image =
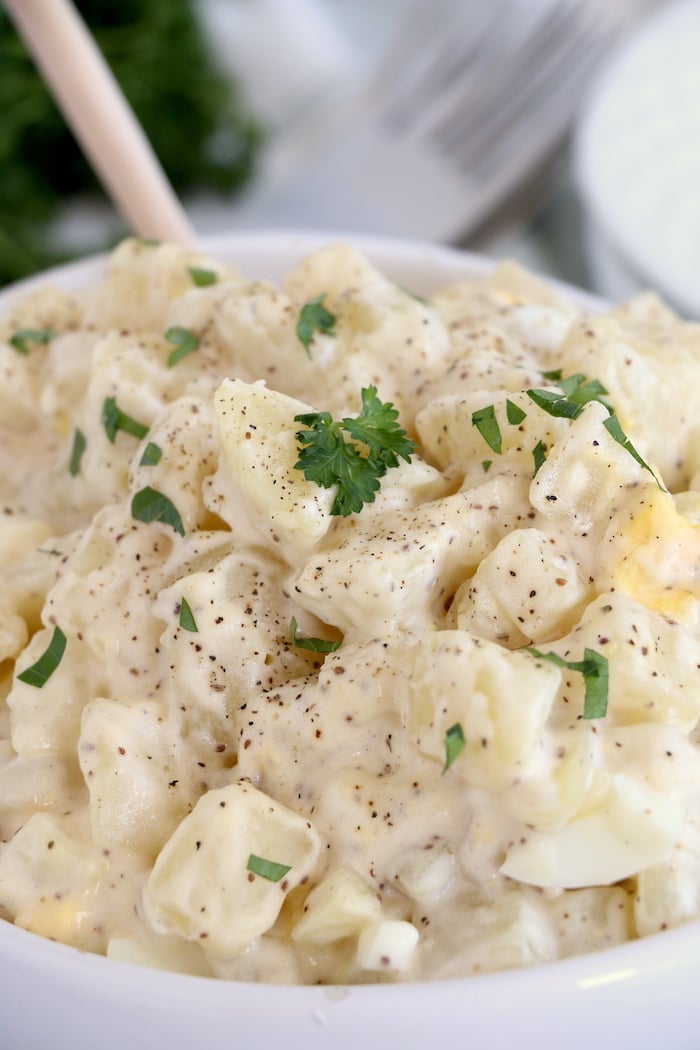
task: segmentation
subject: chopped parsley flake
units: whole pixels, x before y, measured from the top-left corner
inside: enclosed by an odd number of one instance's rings
[[[194,285],[198,287],[206,287],[217,283],[218,279],[218,275],[215,271],[208,269],[196,267],[188,267],[188,272]]]
[[[576,419],[582,410],[582,406],[559,392],[546,389],[529,389],[525,391],[532,401],[550,415],[554,417]]]
[[[542,389],[533,389],[525,391],[531,399],[552,416],[576,419],[586,404],[594,400],[603,404],[609,413],[609,418],[602,423],[610,435],[647,471],[651,474],[660,489],[664,490],[664,486],[648,463],[643,459],[624,432],[618,418],[610,404],[605,400],[606,388],[596,379],[585,381],[585,376],[578,374],[562,379],[560,372],[543,373],[544,377],[555,380],[562,391],[561,395],[554,391]]]
[[[83,455],[86,448],[86,439],[84,433],[77,427],[74,433],[72,448],[68,468],[70,474],[73,478],[79,473]]]
[[[247,870],[268,880],[274,883],[279,882],[290,870],[290,866],[265,859],[251,853],[247,862]]]
[[[48,647],[41,657],[31,666],[17,675],[18,679],[27,684],[41,689],[60,664],[66,647],[66,636],[59,626],[55,626],[51,640]]]
[[[466,743],[461,724],[456,723],[448,729],[445,735],[445,763],[443,768],[443,772],[447,771],[465,747]]]
[[[508,422],[512,425],[517,425],[523,421],[526,417],[527,413],[521,408],[509,399],[506,399],[506,414]]]
[[[190,606],[186,599],[182,596],[180,603],[179,620],[179,624],[183,629],[191,632],[198,633],[198,627]]]
[[[335,335],[336,317],[322,304],[326,294],[323,293],[302,306],[296,325],[296,334],[310,358],[310,346],[314,336],[317,332],[322,334]]]
[[[546,460],[545,447],[542,441],[538,440],[532,451],[534,463],[534,471],[533,476],[536,476],[539,470]]]
[[[41,345],[45,345],[57,334],[52,328],[40,329],[26,329],[16,330],[9,339],[9,344],[22,355],[28,355],[30,348],[29,344]]]
[[[665,491],[664,487],[654,471],[638,452],[624,432],[617,416],[613,414],[602,424],[615,441],[621,445],[644,469],[650,473],[659,488]]]
[[[490,405],[472,413],[471,422],[477,429],[491,449],[499,455],[502,450],[502,437],[499,425],[496,419],[494,405]]]
[[[398,467],[400,458],[409,463],[415,446],[398,423],[398,412],[391,403],[384,403],[378,398],[376,388],[371,386],[361,390],[362,409],[357,417],[343,419],[336,423],[328,412],[302,414],[294,417],[307,428],[296,433],[299,448],[299,457],[294,469],[302,470],[306,479],[326,488],[337,486],[337,491],[330,514],[345,516],[360,511],[364,503],[373,502],[380,485],[380,480],[389,468]],[[353,440],[346,440],[346,434]]]
[[[298,648],[317,653],[330,653],[335,651],[340,648],[343,640],[329,640],[312,637],[299,637],[297,634],[298,624],[296,618],[292,617],[290,625],[290,632],[292,644]]]
[[[162,448],[154,442],[149,441],[144,450],[140,460],[140,465],[148,465],[153,466],[158,464],[162,456]]]
[[[599,401],[612,413],[612,407],[603,399],[608,392],[597,379],[586,381],[584,374],[577,374],[561,379],[561,371],[551,373],[544,373],[545,378],[551,378],[561,390],[561,394],[554,391],[543,389],[531,389],[526,391],[527,395],[542,409],[554,417],[576,419],[587,403],[594,400]]]
[[[607,711],[609,676],[608,659],[593,649],[585,648],[583,661],[567,661],[554,652],[544,653],[533,647],[527,647],[526,651],[538,658],[546,660],[560,667],[579,672],[583,675],[585,687],[583,718],[589,720],[604,717]]]
[[[115,397],[107,397],[103,403],[101,419],[108,438],[111,443],[115,442],[117,432],[121,430],[139,439],[143,438],[148,433],[148,427],[119,409]]]
[[[135,519],[145,523],[150,523],[158,521],[171,526],[181,536],[185,535],[184,526],[180,515],[173,503],[168,497],[149,486],[147,486],[134,495],[131,505],[131,513]]]
[[[481,464],[484,473],[487,473],[490,469],[492,465],[493,461],[491,460],[483,460]]]
[[[168,357],[167,362],[167,368],[172,367],[199,347],[199,339],[197,335],[188,329],[181,327],[175,326],[168,329],[165,333],[165,339],[172,344],[175,348]]]

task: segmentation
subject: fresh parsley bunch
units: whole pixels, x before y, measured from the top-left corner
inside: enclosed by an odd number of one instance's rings
[[[360,511],[365,503],[373,502],[380,485],[380,480],[389,468],[398,466],[401,458],[409,463],[415,446],[398,423],[398,412],[391,403],[380,401],[375,385],[361,390],[362,407],[358,416],[334,421],[328,412],[306,413],[295,417],[306,429],[298,431],[299,457],[295,467],[304,473],[305,478],[325,488],[338,487],[330,514],[344,516]]]

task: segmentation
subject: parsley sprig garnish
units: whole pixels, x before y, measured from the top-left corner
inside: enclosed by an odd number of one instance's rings
[[[389,468],[398,466],[400,458],[409,463],[415,446],[397,422],[398,412],[391,403],[380,401],[374,385],[361,390],[362,407],[358,416],[334,421],[328,412],[305,413],[294,417],[306,428],[296,433],[300,453],[295,468],[303,471],[305,478],[325,488],[338,487],[330,514],[344,516],[360,511],[365,503],[373,502],[380,485],[380,480]]]

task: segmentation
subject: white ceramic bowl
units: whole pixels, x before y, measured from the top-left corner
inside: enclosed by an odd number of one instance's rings
[[[600,293],[617,299],[648,287],[658,290],[684,316],[700,318],[700,287],[697,276],[700,258],[700,8],[696,0],[677,0],[658,4],[656,10],[631,31],[605,65],[582,111],[574,147],[574,175],[587,219],[587,245],[593,283]]]
[[[278,987],[231,983],[138,968],[77,951],[0,921],[0,1046],[5,1050],[211,1050],[234,1047],[244,1050],[375,1050],[394,1047],[409,1050],[457,1047],[473,1050],[592,1050],[619,1050],[620,1046],[641,1050],[697,1050],[699,1042],[695,1012],[700,961],[700,922],[617,948],[541,967],[447,982],[353,987]],[[388,275],[416,292],[427,294],[448,281],[490,268],[488,260],[442,248],[381,240],[347,238],[360,246]],[[209,240],[209,251],[236,263],[249,275],[277,279],[321,240],[308,234],[248,234]],[[104,260],[92,260],[59,269],[24,283],[24,288],[48,277],[68,288],[92,281],[102,271]],[[572,297],[589,303],[589,298],[570,289]],[[13,291],[0,294],[0,308]]]

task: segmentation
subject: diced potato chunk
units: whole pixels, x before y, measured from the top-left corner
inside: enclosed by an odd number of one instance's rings
[[[187,940],[200,940],[208,953],[223,955],[235,954],[273,925],[288,893],[314,873],[321,854],[321,839],[308,821],[242,780],[205,794],[167,842],[156,861],[145,890],[146,913],[155,931],[177,934]],[[260,874],[260,862],[281,866],[285,871],[277,877]]]

